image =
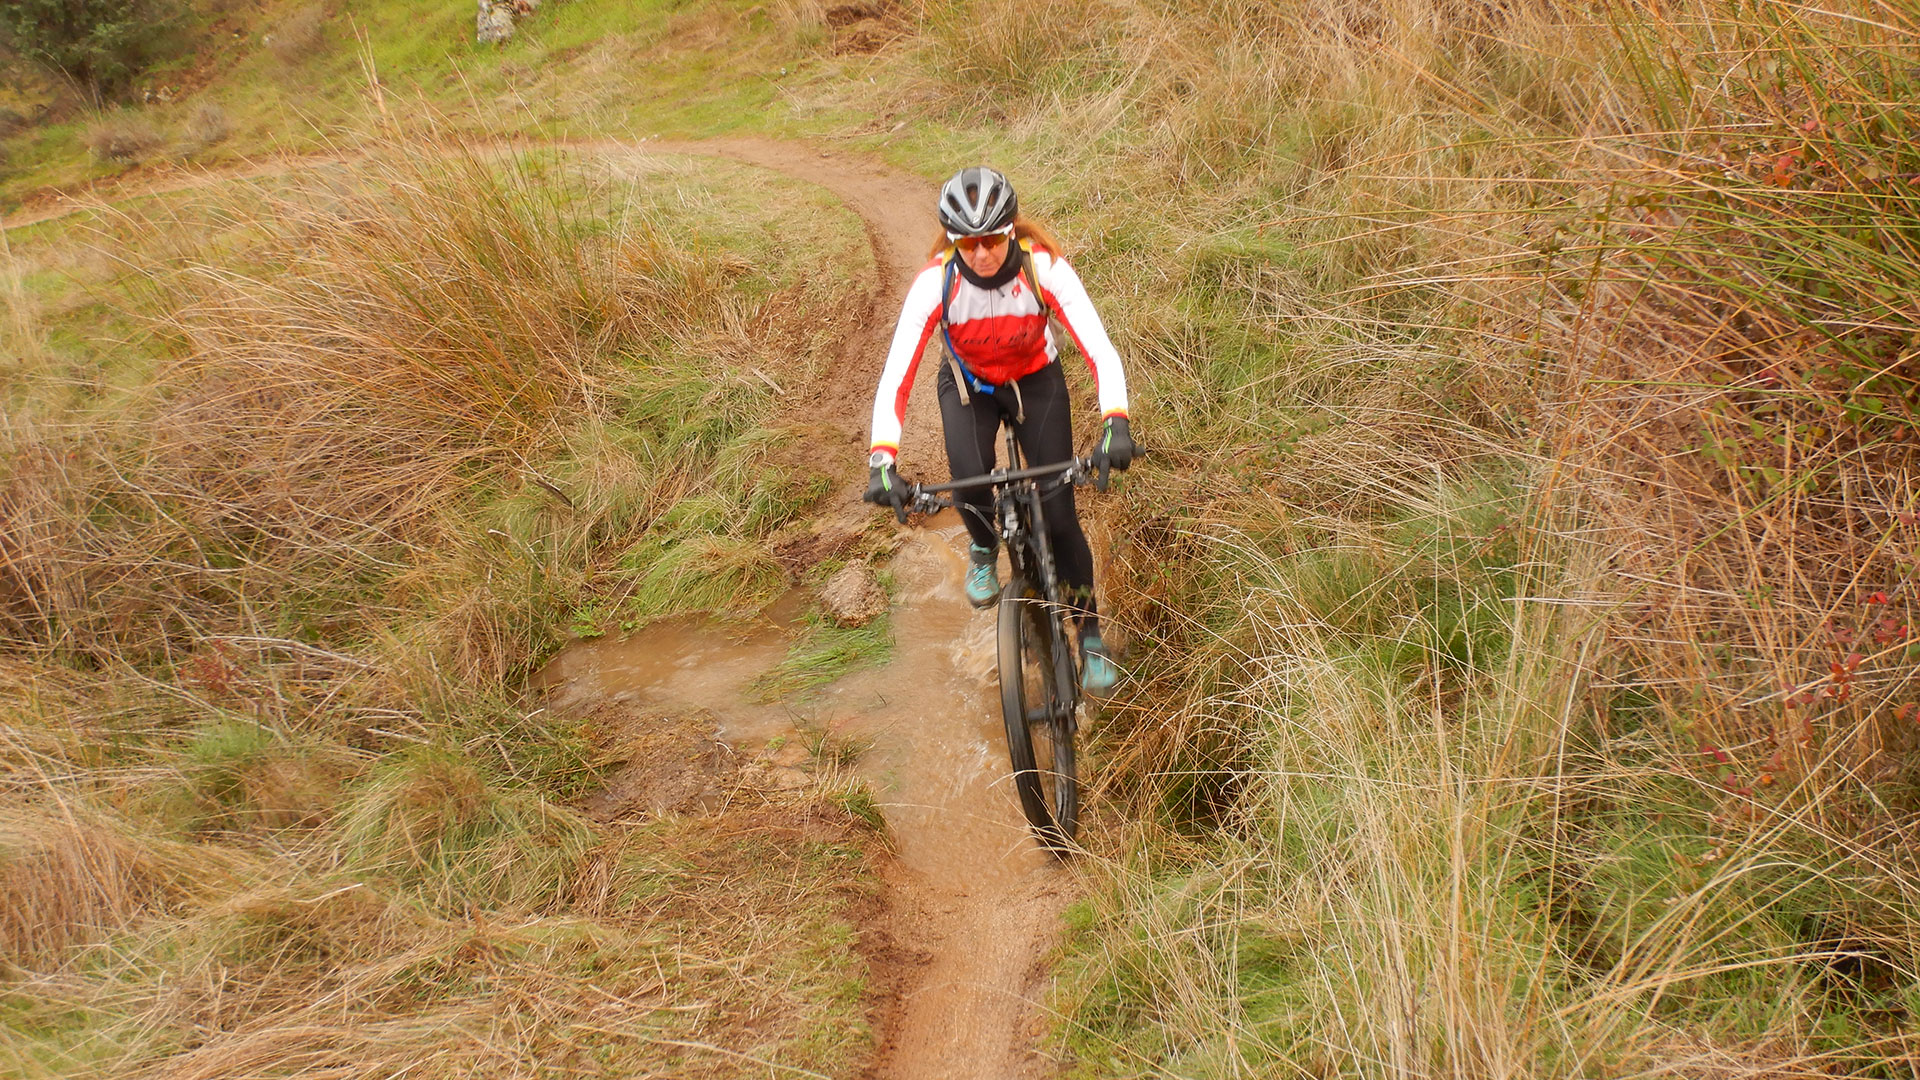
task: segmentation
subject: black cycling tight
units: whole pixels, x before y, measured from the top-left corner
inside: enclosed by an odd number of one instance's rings
[[[951,475],[957,478],[982,475],[996,466],[998,429],[1003,420],[1013,427],[1028,465],[1064,462],[1073,458],[1070,404],[1061,365],[1056,361],[1017,381],[1020,394],[1016,400],[1012,386],[1002,386],[993,393],[970,393],[970,402],[962,404],[951,364],[943,364],[936,384]],[[1093,589],[1094,564],[1088,542],[1078,520],[1072,485],[1062,485],[1042,499],[1048,534],[1060,580],[1078,613],[1081,633],[1098,633],[1097,612]],[[997,549],[1000,541],[992,521],[990,490],[983,488],[954,494],[974,546]],[[1023,407],[1024,422],[1015,419]]]

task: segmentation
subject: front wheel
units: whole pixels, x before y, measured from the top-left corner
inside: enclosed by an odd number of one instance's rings
[[[1077,826],[1078,804],[1072,729],[1073,693],[1070,662],[1056,663],[1054,619],[1044,599],[1030,595],[1030,587],[1016,575],[1002,593],[998,611],[998,662],[1004,721],[1016,789],[1024,813],[1042,844],[1058,854],[1070,851]]]

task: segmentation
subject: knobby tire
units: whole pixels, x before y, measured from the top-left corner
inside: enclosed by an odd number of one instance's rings
[[[1068,719],[1047,719],[1048,706],[1072,701],[1072,687],[1059,684],[1071,669],[1054,663],[1052,634],[1045,600],[1031,595],[1026,583],[1016,576],[1002,594],[998,610],[998,662],[1005,727],[1017,794],[1023,811],[1043,846],[1062,855],[1070,850],[1077,827],[1078,805],[1074,747]]]

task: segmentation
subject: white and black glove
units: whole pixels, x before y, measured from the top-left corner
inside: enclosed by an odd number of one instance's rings
[[[899,475],[894,458],[883,451],[875,451],[870,458],[869,485],[863,496],[864,501],[881,506],[891,505],[898,520],[904,524],[907,518],[908,483]]]

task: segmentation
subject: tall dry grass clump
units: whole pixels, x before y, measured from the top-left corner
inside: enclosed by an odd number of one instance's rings
[[[568,206],[564,185],[541,178],[536,164],[483,160],[477,152],[422,156],[393,147],[349,190],[312,189],[280,201],[269,216],[236,210],[225,237],[245,251],[212,263],[206,250],[138,268],[153,284],[147,302],[150,345],[174,358],[152,373],[152,392],[112,406],[83,427],[64,427],[22,416],[10,423],[0,512],[5,514],[4,635],[12,644],[124,657],[148,655],[209,633],[282,635],[287,617],[383,621],[385,612],[342,608],[346,596],[463,537],[452,511],[565,447],[578,420],[610,417],[626,351],[688,338],[708,315],[720,278],[711,265],[669,243],[643,216],[592,223]],[[115,230],[169,232],[163,221],[123,220]],[[278,614],[261,619],[258,602],[269,595]]]
[[[1739,11],[1708,4],[1613,10],[1616,111],[1536,143],[1566,192],[1542,194],[1520,239],[1525,257],[1474,283],[1494,295],[1505,327],[1541,373],[1540,428],[1593,513],[1588,526],[1614,548],[1621,595],[1616,637],[1632,651],[1612,672],[1617,697],[1601,711],[1655,705],[1707,755],[1729,756],[1729,782],[1741,799],[1797,800],[1840,832],[1879,831],[1920,810],[1911,780],[1920,743],[1920,660],[1913,581],[1920,562],[1920,305],[1920,215],[1915,64],[1920,61],[1920,22],[1883,3],[1817,9],[1763,2]]]
[[[606,822],[572,808],[619,760],[601,746],[651,719],[544,709],[523,678],[567,632],[671,611],[749,605],[731,563],[764,595],[784,590],[789,572],[767,549],[823,489],[777,430],[770,367],[797,388],[836,340],[808,314],[840,294],[865,247],[857,228],[801,191],[753,173],[667,161],[643,180],[580,160],[420,141],[381,146],[365,162],[152,203],[140,215],[103,212],[92,225],[97,268],[45,237],[6,264],[8,362],[0,378],[0,801],[0,1072],[31,1078],[272,1075],[518,1076],[545,1070],[653,1075],[758,1075],[767,1060],[809,1074],[843,1073],[869,1050],[855,928],[880,849],[825,791],[770,796],[728,773],[725,818]],[[48,264],[78,267],[85,286],[49,285]]]
[[[1102,863],[1060,990],[1075,1019],[1062,1039],[1096,1071],[1150,1068],[1184,1076],[1264,1076],[1295,1069],[1318,1075],[1823,1075],[1880,1070],[1916,1051],[1907,1020],[1920,1005],[1920,885],[1898,828],[1836,828],[1847,793],[1831,785],[1796,798],[1740,797],[1712,762],[1679,755],[1655,709],[1609,714],[1615,592],[1608,546],[1581,537],[1586,508],[1557,499],[1554,462],[1378,497],[1370,520],[1306,517],[1257,536],[1221,525],[1186,536],[1179,586],[1217,585],[1212,605],[1164,595],[1159,602],[1190,619],[1186,665],[1160,657],[1150,670],[1183,696],[1163,700],[1171,741],[1142,694],[1099,732],[1105,763],[1140,781],[1127,805],[1163,808],[1121,831],[1128,842]]]
[[[1920,882],[1912,614],[1914,479],[1913,16],[1889,5],[1455,5],[1136,4],[1107,0],[1014,11],[991,2],[923,7],[920,81],[953,116],[1005,123],[1004,138],[954,139],[954,153],[990,155],[1063,213],[1093,287],[1110,287],[1138,395],[1137,426],[1165,434],[1112,513],[1105,598],[1134,643],[1134,687],[1093,732],[1103,794],[1148,823],[1121,835],[1078,947],[1063,1038],[1098,1071],[1187,1075],[1786,1075],[1900,1070],[1920,1008]]]
[[[29,807],[0,806],[0,959],[21,967],[45,965],[76,945],[122,931],[217,883],[226,860],[208,857],[160,837],[130,835],[124,826],[81,806]]]

